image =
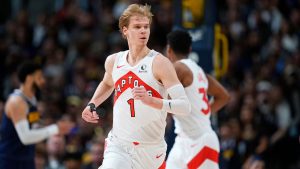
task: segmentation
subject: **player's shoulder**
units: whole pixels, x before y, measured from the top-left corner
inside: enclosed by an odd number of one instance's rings
[[[117,55],[117,53],[114,53],[108,56],[107,57],[105,62],[106,64],[110,64],[114,63],[115,59]]]
[[[155,56],[153,63],[154,61],[154,64],[159,65],[157,66],[163,67],[161,66],[171,65],[171,61],[166,57],[160,53],[156,53],[158,54]]]
[[[12,94],[8,97],[7,102],[7,103],[14,104],[22,103],[25,102],[22,96],[16,94]]]
[[[189,86],[193,81],[193,73],[191,69],[184,63],[180,61],[178,61],[174,63],[174,67],[178,77],[180,81],[183,85],[185,87]]]
[[[113,66],[114,63],[117,58],[118,57],[119,57],[127,51],[119,51],[121,52],[117,52],[109,55],[106,59],[106,64],[110,64],[108,65]]]
[[[116,59],[118,57],[119,51],[118,53],[114,53],[110,55],[106,58],[105,65],[105,67],[106,71],[111,72],[112,72],[113,67]]]
[[[183,74],[188,73],[192,73],[189,67],[185,63],[178,61],[177,60],[174,64],[174,69],[175,67],[176,72],[182,72]]]
[[[22,96],[14,94],[13,94],[9,96],[6,102],[6,105],[4,105],[8,108],[13,107],[17,107],[15,106],[19,107],[26,106],[26,102]]]

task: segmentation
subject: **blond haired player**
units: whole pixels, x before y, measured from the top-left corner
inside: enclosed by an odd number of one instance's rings
[[[183,88],[177,77],[175,70],[171,62],[161,54],[148,48],[147,44],[149,37],[152,14],[148,5],[142,5],[132,4],[124,11],[119,20],[119,27],[123,37],[128,41],[129,50],[113,54],[108,57],[105,63],[105,75],[95,92],[87,107],[82,111],[82,117],[86,122],[97,123],[99,118],[93,108],[95,105],[99,105],[110,96],[114,90],[113,127],[106,140],[107,145],[104,154],[104,160],[101,169],[158,169],[162,164],[166,154],[166,144],[164,139],[167,111],[179,115],[186,115],[190,113],[190,105]],[[172,99],[166,99],[168,93]]]
[[[167,55],[172,62],[173,62],[179,79],[183,85],[192,107],[192,113],[188,116],[181,116],[173,115],[175,123],[175,133],[177,133],[177,137],[168,157],[166,165],[167,169],[219,169],[218,163],[219,143],[216,133],[212,129],[210,119],[211,113],[214,113],[221,109],[229,100],[229,95],[225,88],[222,85],[209,75],[206,75],[202,69],[195,62],[188,58],[188,54],[190,53],[192,40],[190,36],[186,31],[177,30],[168,34],[167,39],[168,44],[167,47]],[[207,94],[213,96],[213,102],[209,104]]]

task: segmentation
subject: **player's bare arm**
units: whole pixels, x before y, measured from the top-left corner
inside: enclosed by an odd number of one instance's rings
[[[148,96],[145,89],[141,87],[139,88],[135,88],[133,91],[133,97],[140,100],[144,103],[150,106],[158,109],[162,109],[174,114],[186,115],[190,113],[191,109],[191,107],[182,85],[178,79],[176,72],[171,62],[165,57],[161,55],[159,55],[154,59],[153,64],[153,73],[156,79],[163,84],[171,98],[171,100],[168,100],[156,98]]]
[[[114,62],[116,55],[114,54],[107,57],[105,64],[105,73],[103,79],[98,86],[92,98],[89,103],[92,103],[96,105],[97,106],[104,102],[112,93],[114,88],[113,84],[112,73]],[[88,106],[83,110],[82,114],[82,118],[86,121],[92,123],[98,123],[98,120],[99,118],[95,111],[91,113],[90,110],[89,106]]]
[[[174,63],[174,67],[176,71],[178,78],[182,84],[184,86],[182,87],[187,87],[191,85],[193,81],[193,74],[192,72],[185,64],[178,61]]]
[[[208,95],[210,95],[214,97],[213,101],[209,104],[211,104],[211,112],[214,113],[218,111],[224,106],[227,104],[230,98],[230,96],[227,90],[215,79],[210,75],[206,74],[208,81]]]
[[[5,106],[5,111],[7,114],[7,115],[12,121],[15,124],[20,121],[26,119],[26,111],[28,108],[28,107],[25,101],[19,96],[10,96]]]

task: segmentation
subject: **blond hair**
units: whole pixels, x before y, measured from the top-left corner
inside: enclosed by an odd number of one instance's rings
[[[148,4],[143,5],[137,4],[131,4],[126,8],[122,14],[119,19],[119,28],[121,33],[123,34],[122,32],[123,26],[128,27],[129,23],[129,21],[130,17],[138,15],[144,16],[148,18],[149,20],[149,24],[151,24],[152,20],[153,13],[152,15],[151,10],[151,6],[147,5]]]

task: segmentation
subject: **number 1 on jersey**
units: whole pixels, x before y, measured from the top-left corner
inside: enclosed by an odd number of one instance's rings
[[[128,103],[130,107],[131,117],[135,117],[135,113],[134,100],[132,97],[131,99],[127,100],[127,104]]]

